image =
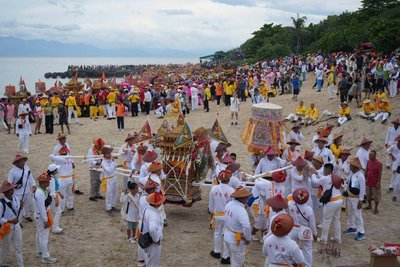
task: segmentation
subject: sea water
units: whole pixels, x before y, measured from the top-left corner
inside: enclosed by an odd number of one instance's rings
[[[0,96],[4,94],[6,85],[15,85],[18,92],[19,88],[19,82],[21,75],[24,80],[28,90],[34,93],[35,83],[39,80],[46,82],[46,90],[54,86],[56,79],[48,79],[44,78],[44,74],[48,72],[62,72],[67,71],[69,65],[128,65],[151,64],[174,64],[195,63],[199,62],[197,58],[171,58],[149,57],[107,57],[75,58],[62,58],[46,57],[42,58],[32,57],[23,57],[19,58],[0,58]],[[58,79],[64,84],[71,79]],[[85,79],[79,79],[83,81]]]

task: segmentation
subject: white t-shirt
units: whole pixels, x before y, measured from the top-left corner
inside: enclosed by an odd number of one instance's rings
[[[237,98],[231,97],[230,102],[231,102],[230,109],[231,112],[238,112],[239,110],[239,105],[240,103],[239,98]]]

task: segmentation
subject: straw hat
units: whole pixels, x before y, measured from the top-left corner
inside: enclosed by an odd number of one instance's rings
[[[0,193],[3,193],[8,191],[16,187],[17,186],[13,184],[6,180],[7,181],[4,181],[0,188]]]
[[[218,180],[221,180],[219,181],[224,182],[229,181],[229,180],[232,176],[232,172],[228,170],[222,170],[218,175]]]
[[[226,170],[228,170],[232,172],[233,173],[240,169],[241,165],[238,163],[231,163],[233,164],[229,164],[226,168]]]
[[[347,148],[344,148],[344,150],[343,148],[339,154],[340,156],[340,154],[344,154],[351,155],[351,149]]]
[[[285,236],[290,233],[290,232],[293,228],[294,224],[294,220],[293,219],[290,215],[286,214],[280,214],[276,216],[272,222],[271,226],[271,230],[274,235],[278,237],[282,237]]]
[[[19,154],[17,154],[12,164],[14,164],[19,161],[22,160],[28,161],[27,160],[29,159],[25,156],[23,156]]]
[[[292,165],[298,167],[304,167],[308,166],[308,164],[300,155],[296,160],[292,162]]]
[[[268,199],[267,198],[266,204],[270,206],[271,208],[280,209],[284,209],[288,207],[288,205],[286,199],[283,198],[281,194],[277,194],[277,195]]]
[[[306,150],[304,155],[304,159],[308,160],[312,160],[314,153],[313,151]]]
[[[331,175],[332,183],[336,189],[340,189],[343,182],[343,178],[335,174],[333,174]]]
[[[155,172],[163,169],[163,167],[162,163],[155,161],[153,161],[150,165],[148,169],[149,174],[150,173],[154,173]]]
[[[293,191],[292,196],[294,201],[298,204],[302,204],[306,203],[309,199],[309,193],[307,189],[305,188],[297,188],[297,189]]]
[[[286,178],[286,173],[283,171],[272,172],[272,177],[273,181],[277,183],[281,183],[285,182]]]
[[[322,164],[324,164],[324,160],[322,156],[316,156],[312,158],[314,159],[312,160],[314,160],[321,163]]]
[[[148,147],[143,145],[144,144],[140,144],[137,148],[138,153],[142,154],[142,155],[147,151]]]
[[[149,194],[146,198],[147,202],[151,205],[157,206],[162,204],[164,203],[166,199],[164,195],[158,192],[156,192]]]
[[[51,178],[49,174],[47,173],[42,173],[41,175],[36,178],[38,182],[47,182],[51,180]]]
[[[297,141],[298,140],[292,139],[291,140],[287,142],[287,144],[292,145],[292,144],[298,146],[301,144]]]
[[[323,137],[319,137],[313,142],[318,143],[316,142],[321,142],[328,143],[327,139]]]
[[[230,196],[231,198],[235,198],[239,199],[242,198],[246,198],[252,195],[250,191],[245,188],[241,186],[237,187],[239,188],[236,188],[235,192],[233,192]]]
[[[104,140],[101,138],[94,138],[93,141],[93,145],[97,146],[95,147],[102,149],[105,144]]]
[[[142,160],[149,163],[152,162],[157,159],[158,156],[157,153],[151,150],[149,150],[143,155],[142,159],[144,159]]]
[[[325,128],[321,126],[319,126],[316,131],[319,135],[321,133],[326,130],[325,129]]]
[[[344,134],[342,133],[335,133],[333,137],[333,140],[335,140],[341,137],[343,137]]]
[[[268,146],[264,151],[263,154],[266,155],[276,155],[277,153],[273,147],[272,146]]]
[[[390,123],[395,124],[396,124],[400,125],[400,118],[399,117],[397,118]]]
[[[102,148],[101,152],[103,155],[110,154],[111,154],[111,153],[113,150],[113,148],[109,146],[104,145]]]
[[[56,140],[60,140],[68,138],[65,136],[67,135],[62,134],[64,133],[59,133],[57,136]]]
[[[362,146],[369,143],[370,143],[374,142],[364,137],[361,142],[359,146]]]
[[[362,167],[359,159],[357,157],[352,159],[349,161],[349,163],[350,165],[359,169],[362,169]]]
[[[144,186],[143,187],[144,190],[147,190],[157,188],[155,187],[159,186],[159,184],[150,178],[146,181],[146,182]]]
[[[127,142],[127,141],[135,138],[135,136],[128,133],[127,138],[126,136],[125,142]]]

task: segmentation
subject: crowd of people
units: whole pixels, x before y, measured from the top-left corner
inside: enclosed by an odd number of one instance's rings
[[[239,108],[249,97],[252,103],[266,102],[280,94],[293,93],[294,102],[301,91],[301,85],[311,71],[315,71],[317,93],[321,91],[327,78],[328,97],[334,97],[336,84],[341,106],[338,112],[338,127],[351,120],[350,102],[354,99],[361,109],[356,115],[369,120],[386,122],[391,114],[389,99],[396,96],[398,89],[397,56],[387,57],[357,52],[353,54],[340,53],[323,56],[319,54],[266,61],[217,72],[205,67],[199,77],[174,83],[103,89],[95,93],[90,88],[78,93],[28,96],[16,107],[11,100],[1,100],[0,107],[2,121],[9,132],[13,125],[19,140],[18,150],[29,154],[29,138],[32,132],[30,123],[35,122],[35,134],[39,134],[44,116],[47,134],[53,134],[53,124],[60,124],[62,133],[57,135],[57,144],[50,152],[48,169],[40,175],[33,175],[27,165],[28,155],[18,154],[15,158],[7,180],[1,185],[0,192],[4,194],[0,208],[0,235],[3,239],[1,246],[0,265],[5,265],[9,246],[14,245],[18,266],[23,266],[21,223],[32,223],[31,210],[33,205],[36,227],[36,253],[43,263],[53,264],[58,260],[48,250],[49,233],[58,234],[62,232],[62,216],[74,209],[74,196],[84,194],[79,190],[71,146],[67,141],[63,126],[70,132],[70,124],[73,117],[79,125],[79,115],[95,120],[103,116],[109,119],[117,119],[117,129],[124,129],[123,117],[130,114],[134,117],[142,113],[148,116],[153,109],[157,117],[163,117],[177,100],[181,103],[183,115],[198,111],[201,104],[205,112],[210,111],[209,100],[230,107],[232,125],[237,125]],[[312,243],[317,240],[327,246],[329,239],[338,244],[342,243],[342,234],[351,235],[359,242],[367,236],[363,220],[363,210],[369,210],[378,215],[381,196],[382,164],[372,146],[372,141],[366,138],[359,141],[357,151],[352,151],[342,132],[333,130],[335,125],[320,126],[311,140],[306,141],[301,131],[302,127],[316,123],[320,117],[317,107],[312,103],[308,109],[301,100],[295,112],[286,118],[295,122],[284,140],[286,149],[278,150],[271,146],[250,156],[252,171],[250,191],[234,154],[229,152],[229,145],[222,143],[212,146],[213,162],[211,178],[214,182],[209,195],[209,211],[212,216],[210,226],[214,233],[211,256],[230,266],[244,266],[248,244],[256,241],[262,242],[266,265],[273,266],[313,265]],[[160,153],[151,141],[137,143],[135,134],[128,134],[123,145],[117,153],[123,157],[123,162],[118,163],[112,148],[100,137],[94,138],[86,156],[89,170],[90,184],[89,200],[96,202],[105,198],[105,213],[111,216],[119,213],[127,223],[127,241],[138,244],[138,266],[160,266],[163,232],[167,222],[164,205],[165,200],[163,164],[159,160]],[[393,201],[397,201],[400,190],[400,118],[393,118],[384,141],[388,151],[385,166],[393,172],[389,187]],[[342,231],[340,222],[341,210],[347,210],[347,229]],[[301,149],[308,141],[313,150]],[[332,239],[327,238],[332,224]],[[118,199],[122,204],[122,210],[118,209]],[[121,187],[117,176],[122,176]],[[363,100],[360,92],[365,92]],[[317,228],[321,229],[319,238]]]

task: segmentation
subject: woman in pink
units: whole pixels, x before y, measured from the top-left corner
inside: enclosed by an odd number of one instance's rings
[[[10,134],[10,131],[13,126],[14,130],[14,134],[15,132],[15,106],[11,101],[9,98],[8,101],[6,108],[6,118],[8,126],[8,134]]]

